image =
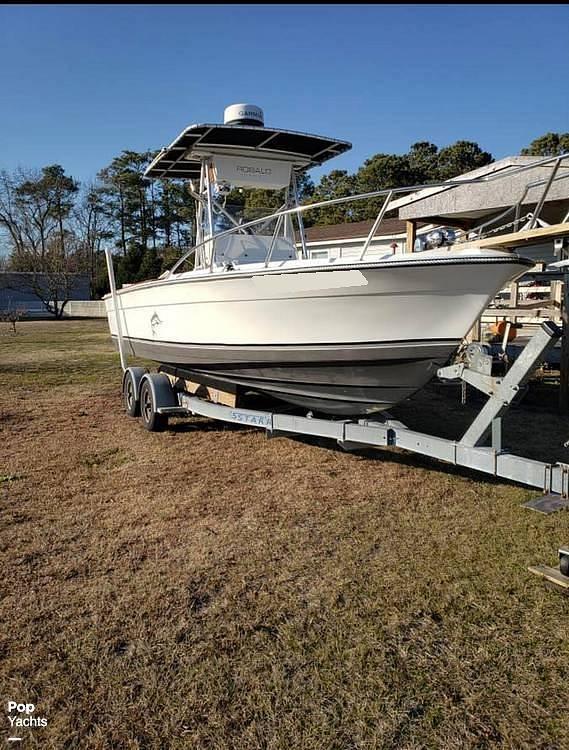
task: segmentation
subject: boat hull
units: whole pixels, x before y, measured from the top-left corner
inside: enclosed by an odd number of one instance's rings
[[[294,272],[243,273],[187,278],[128,287],[118,294],[123,339],[130,354],[183,370],[193,380],[220,388],[237,388],[254,390],[315,411],[340,416],[364,415],[390,408],[423,387],[449,359],[489,301],[506,282],[526,270],[527,264],[503,253],[461,260],[454,259],[436,263],[427,260],[354,266],[340,269],[298,269]],[[117,330],[112,298],[106,298],[111,332],[116,338]]]
[[[127,345],[129,353],[135,356],[153,360],[169,366],[171,372],[205,385],[227,390],[238,388],[268,394],[299,406],[338,416],[362,415],[384,410],[405,399],[424,386],[451,357],[460,341],[428,341],[384,342],[360,346],[351,344],[316,348],[296,347],[286,352],[282,349],[261,347],[254,351],[237,347],[223,349],[171,344],[134,339],[129,339]]]

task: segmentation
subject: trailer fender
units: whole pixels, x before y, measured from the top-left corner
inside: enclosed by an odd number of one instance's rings
[[[165,407],[178,407],[178,401],[169,379],[164,373],[147,372],[143,374],[140,382],[139,395],[144,382],[148,382],[152,392],[154,405],[156,410]]]

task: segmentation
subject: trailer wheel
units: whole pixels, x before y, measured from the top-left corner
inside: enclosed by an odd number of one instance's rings
[[[126,413],[132,417],[136,417],[140,415],[140,384],[147,371],[142,367],[133,366],[127,368],[123,374],[122,387],[122,400]]]
[[[157,407],[154,392],[148,379],[145,379],[142,384],[140,395],[140,413],[143,426],[149,431],[161,431],[165,430],[168,424],[168,417],[157,412]]]
[[[126,413],[131,417],[136,417],[140,415],[140,403],[137,397],[136,386],[131,372],[127,369],[123,381],[123,402]]]
[[[567,577],[569,576],[569,555],[561,555],[560,558],[559,567],[561,574]]]

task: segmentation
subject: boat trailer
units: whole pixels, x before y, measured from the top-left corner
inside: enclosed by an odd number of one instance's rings
[[[488,399],[462,437],[456,441],[417,431],[388,416],[383,421],[363,419],[356,421],[314,417],[310,413],[305,416],[226,405],[218,402],[231,394],[201,386],[197,392],[206,392],[207,398],[198,395],[187,387],[187,383],[166,366],[157,372],[149,372],[143,367],[125,367],[123,378],[123,398],[126,411],[132,417],[140,416],[144,427],[151,431],[161,431],[167,427],[169,417],[201,416],[225,422],[264,429],[269,437],[292,435],[311,436],[333,440],[345,450],[387,447],[396,447],[453,465],[463,467],[539,489],[542,495],[524,506],[546,513],[569,506],[569,464],[561,463],[550,464],[510,453],[502,448],[502,418],[547,350],[559,340],[562,332],[553,322],[546,322],[537,331],[504,377],[500,378],[491,376],[492,357],[482,352],[471,356],[468,364],[457,364],[439,369],[438,376],[445,380],[462,380],[486,394]],[[482,445],[490,437],[490,445]]]
[[[201,416],[230,423],[264,429],[268,437],[294,435],[311,436],[330,439],[346,450],[387,447],[397,447],[456,466],[460,466],[541,490],[542,494],[522,506],[546,514],[569,507],[569,464],[559,462],[551,464],[511,454],[502,448],[502,417],[523,388],[538,363],[561,336],[561,330],[549,320],[535,333],[505,376],[500,379],[491,375],[492,355],[486,354],[482,348],[469,350],[468,364],[456,364],[439,369],[437,375],[443,380],[459,380],[474,387],[488,395],[488,399],[460,440],[454,441],[410,429],[401,422],[388,417],[381,421],[361,419],[357,421],[325,419],[230,406],[218,402],[231,394],[190,383],[177,376],[175,368],[165,368],[154,373],[140,367],[125,367],[123,377],[123,397],[125,408],[130,417],[140,417],[145,428],[151,431],[166,429],[169,416],[184,417]],[[559,567],[542,565],[529,566],[528,570],[558,592],[569,595],[569,545],[559,548]],[[208,398],[196,395],[188,389],[190,385],[207,394]],[[490,446],[481,445],[490,436]]]

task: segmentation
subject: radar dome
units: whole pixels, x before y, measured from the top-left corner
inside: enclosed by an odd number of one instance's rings
[[[244,103],[240,103],[230,105],[224,109],[224,124],[235,125],[245,125],[264,126],[264,114],[262,109],[256,105]]]

